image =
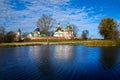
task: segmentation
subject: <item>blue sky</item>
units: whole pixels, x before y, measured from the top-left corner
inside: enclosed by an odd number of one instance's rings
[[[46,14],[49,15],[55,19],[56,19],[56,23],[60,23],[63,28],[64,28],[67,23],[70,23],[76,25],[78,28],[78,35],[82,35],[81,34],[83,30],[88,30],[89,32],[89,36],[93,35],[93,36],[97,38],[101,38],[101,37],[98,32],[98,26],[102,18],[110,17],[115,19],[119,24],[120,22],[120,9],[119,11],[120,4],[120,0],[0,0],[0,26],[2,26],[6,28],[6,30],[11,31],[9,30],[16,31],[19,29],[17,28],[21,28],[22,32],[32,32],[36,27],[37,20],[41,17],[42,14]],[[56,27],[57,25],[58,24],[53,25]],[[55,28],[52,29],[55,30]]]

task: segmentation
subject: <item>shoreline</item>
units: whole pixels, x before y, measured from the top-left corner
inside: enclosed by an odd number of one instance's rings
[[[30,46],[43,45],[78,45],[76,44],[80,45],[79,44],[92,47],[120,47],[120,44],[116,42],[112,41],[102,40],[92,40],[80,41],[76,41],[72,40],[74,41],[70,40],[72,41],[53,41],[45,42],[47,41],[39,42],[40,41],[34,42],[21,42],[7,43],[0,43],[0,48],[4,47],[2,48],[7,47],[11,47],[24,46]]]
[[[79,44],[83,44],[80,42],[81,43],[71,42],[22,42],[18,43],[2,43],[0,44],[0,48],[4,47],[2,48],[7,47],[11,47],[24,46],[30,46],[43,45],[70,45]]]

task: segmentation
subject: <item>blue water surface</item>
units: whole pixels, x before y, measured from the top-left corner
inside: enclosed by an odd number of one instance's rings
[[[83,45],[51,45],[49,46],[24,46],[18,47],[4,48],[0,48],[0,80],[120,80],[120,48],[114,47],[87,47]]]

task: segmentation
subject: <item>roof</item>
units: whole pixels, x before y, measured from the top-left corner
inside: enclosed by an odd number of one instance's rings
[[[56,31],[54,32],[63,31],[61,27],[57,27]]]
[[[36,32],[40,32],[40,30],[41,29],[37,28],[33,31]]]
[[[72,28],[70,24],[68,24],[67,23],[66,28]]]

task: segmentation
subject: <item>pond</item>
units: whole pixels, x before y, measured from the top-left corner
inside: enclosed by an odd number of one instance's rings
[[[0,48],[0,80],[120,80],[120,48],[114,47],[87,47],[83,45],[51,45],[49,46],[26,46],[18,47],[4,48]]]

